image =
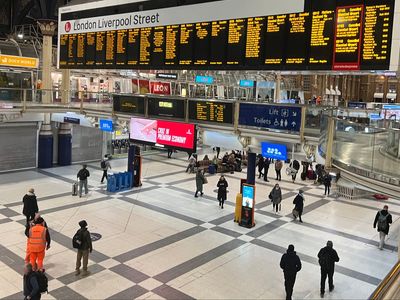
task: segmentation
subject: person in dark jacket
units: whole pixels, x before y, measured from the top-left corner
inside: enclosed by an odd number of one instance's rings
[[[77,177],[79,180],[79,197],[83,196],[82,195],[82,190],[84,186],[85,189],[85,194],[88,194],[88,183],[87,179],[90,175],[89,171],[87,170],[87,166],[85,165],[83,165],[81,170],[78,172]]]
[[[223,209],[224,202],[227,198],[227,193],[228,183],[225,178],[224,176],[221,176],[217,184],[218,189],[218,193],[217,198],[219,202],[219,206]]]
[[[267,179],[269,167],[271,162],[271,159],[269,158],[265,158],[264,163],[264,180],[265,182],[269,182],[269,180]]]
[[[23,200],[23,213],[26,217],[26,224],[28,225],[30,221],[34,220],[36,212],[37,214],[38,212],[38,208],[37,199],[33,188],[30,188],[27,194],[24,195]]]
[[[292,299],[293,289],[295,283],[297,272],[301,271],[302,265],[300,259],[294,250],[294,246],[293,245],[289,245],[287,251],[282,257],[280,262],[280,266],[284,273],[285,284],[286,298],[287,300],[291,300]]]
[[[206,180],[202,170],[200,169],[199,169],[196,174],[195,180],[196,182],[196,191],[194,197],[198,198],[198,194],[200,191],[200,195],[203,196],[203,185],[205,184]]]
[[[39,291],[39,284],[37,278],[34,274],[32,265],[29,263],[25,265],[25,267],[23,279],[23,289],[24,299],[27,300],[39,300],[41,299],[41,295]]]
[[[319,250],[318,256],[319,262],[321,269],[321,277],[320,294],[323,299],[325,291],[325,285],[326,279],[328,276],[329,292],[333,291],[334,287],[333,280],[334,271],[336,262],[339,262],[339,258],[337,252],[333,249],[333,245],[332,241],[328,241],[326,247]]]
[[[303,223],[302,218],[301,218],[304,206],[304,198],[303,193],[305,193],[301,190],[299,190],[299,192],[297,196],[295,198],[293,202],[294,206],[295,204],[294,210],[297,211],[300,223]],[[294,219],[297,219],[297,216],[294,214],[293,213]]]
[[[323,181],[325,187],[325,191],[324,195],[329,195],[330,193],[330,189],[332,180],[332,176],[328,173],[324,176]]]
[[[282,193],[279,184],[275,184],[274,188],[271,191],[269,195],[269,199],[272,201],[273,205],[273,211],[275,211],[277,215],[278,214],[278,210],[280,210],[282,198]]]
[[[379,232],[380,240],[379,245],[379,249],[382,250],[385,243],[385,239],[389,232],[389,228],[392,223],[392,217],[390,213],[388,211],[388,207],[389,206],[385,205],[382,210],[377,213],[374,222],[373,227],[376,228],[377,226],[377,231]]]
[[[258,158],[257,164],[259,176],[258,175],[259,180],[263,174],[263,172],[262,172],[264,168],[264,159],[262,155],[260,154],[259,153]]]
[[[290,167],[292,170],[291,174],[290,174],[292,177],[292,182],[294,183],[296,179],[298,171],[299,171],[300,167],[300,165],[298,161],[296,160],[292,160],[294,161],[290,163]]]
[[[89,254],[93,250],[92,246],[92,242],[91,238],[90,233],[87,229],[87,223],[84,219],[78,223],[80,227],[79,231],[81,235],[81,241],[82,243],[80,249],[77,250],[77,254],[76,267],[75,275],[78,276],[80,273],[81,261],[83,258],[83,269],[82,276],[86,276],[90,274],[89,273],[87,269]]]

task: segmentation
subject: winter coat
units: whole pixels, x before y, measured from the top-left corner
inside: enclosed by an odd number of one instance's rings
[[[273,204],[277,205],[275,204],[280,204],[282,200],[282,193],[280,188],[276,189],[274,187],[270,193],[271,199],[271,200],[273,203]]]
[[[23,198],[23,214],[26,216],[30,215],[34,215],[38,212],[38,208],[36,196],[35,194],[28,192]]]
[[[202,192],[203,190],[203,185],[205,180],[204,175],[205,174],[200,173],[196,173],[196,187],[197,191]]]
[[[377,213],[375,218],[373,227],[376,229],[380,214],[384,215],[382,216],[387,216],[386,219],[387,223],[387,227],[385,229],[381,230],[378,228],[377,227],[378,232],[382,232],[388,235],[389,231],[390,224],[392,224],[392,217],[390,213],[386,210],[381,210],[381,211]]]
[[[304,197],[302,195],[298,194],[295,198],[293,202],[294,205],[295,203],[295,210],[301,213],[303,212],[304,204]]]
[[[280,262],[280,266],[283,271],[286,275],[294,275],[301,270],[302,266],[300,259],[297,255],[295,251],[293,251],[287,250],[287,251],[282,257]]]
[[[275,169],[277,170],[281,170],[283,166],[283,165],[282,161],[276,161],[275,164]]]
[[[227,198],[227,192],[228,182],[225,180],[221,180],[217,182],[218,192],[217,199],[220,200],[224,200],[224,202]]]
[[[325,175],[323,181],[324,185],[329,187],[331,186],[332,176],[330,174],[326,174],[328,175]]]
[[[319,262],[321,269],[328,270],[334,270],[335,264],[335,262],[339,262],[339,258],[337,252],[332,247],[326,246],[320,250],[318,254]]]

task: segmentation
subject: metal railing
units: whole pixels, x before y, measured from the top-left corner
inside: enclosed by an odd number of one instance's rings
[[[369,300],[373,300],[394,299],[399,299],[394,296],[398,295],[400,287],[400,286],[398,282],[400,278],[400,260],[392,269],[372,294],[369,298]]]

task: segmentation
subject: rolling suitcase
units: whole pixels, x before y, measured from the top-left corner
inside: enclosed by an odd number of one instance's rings
[[[77,196],[78,194],[78,183],[76,182],[75,181],[72,185],[72,196]]]

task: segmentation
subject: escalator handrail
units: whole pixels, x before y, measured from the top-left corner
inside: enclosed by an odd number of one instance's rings
[[[378,300],[383,299],[389,289],[400,274],[400,262],[399,260],[379,285],[369,298],[369,300]]]

